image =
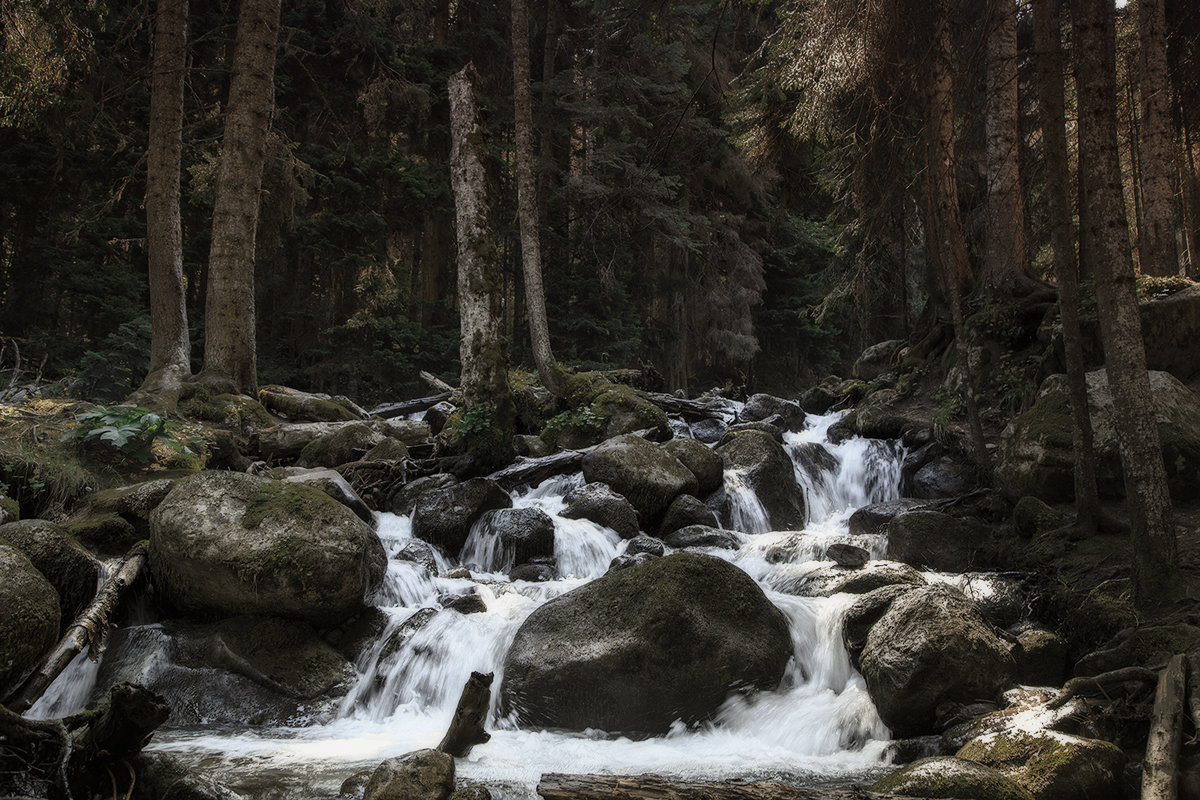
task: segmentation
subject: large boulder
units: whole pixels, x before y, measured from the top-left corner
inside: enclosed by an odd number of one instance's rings
[[[898,737],[932,733],[938,706],[947,701],[964,703],[994,698],[1013,683],[1016,665],[1007,642],[984,620],[974,605],[959,591],[941,584],[911,589],[898,596],[871,628],[859,659],[860,670],[882,719]]]
[[[925,568],[944,571],[963,572],[987,563],[986,547],[990,538],[989,529],[981,523],[929,510],[915,510],[898,515],[889,522],[886,528],[888,558]]]
[[[1003,432],[996,472],[997,483],[1013,500],[1031,494],[1050,503],[1069,501],[1073,496],[1073,475],[1074,461],[1071,436],[1072,427],[1066,376],[1052,374],[1043,383],[1034,405],[1015,419]],[[1170,373],[1151,371],[1148,375],[1171,493],[1177,501],[1190,499],[1200,478],[1200,398]],[[1099,490],[1103,496],[1118,497],[1124,490],[1117,442],[1115,410],[1105,371],[1097,370],[1087,374],[1088,402],[1096,449]]]
[[[718,522],[714,513],[707,505],[692,495],[683,494],[677,497],[668,508],[659,530],[660,536],[664,536],[685,527],[696,525],[702,525],[710,527],[716,527]]]
[[[675,457],[661,447],[636,435],[629,434],[607,440],[586,455],[581,463],[586,481],[605,483],[628,500],[635,508],[644,527],[659,518],[675,497],[681,494],[696,494],[698,484],[695,475]]]
[[[505,555],[506,566],[525,564],[539,557],[550,557],[554,556],[555,530],[553,520],[544,512],[536,508],[505,509],[489,512],[486,535],[494,537]]]
[[[842,640],[853,665],[858,669],[860,655],[866,645],[871,629],[887,611],[895,600],[903,594],[915,588],[918,584],[901,583],[884,586],[862,594],[846,611],[843,617],[842,632]]]
[[[852,367],[851,374],[856,378],[866,381],[871,381],[895,367],[896,361],[896,355],[905,342],[901,339],[893,339],[879,342],[866,348],[855,361]]]
[[[950,756],[934,756],[911,763],[883,777],[870,787],[873,792],[925,798],[952,798],[958,800],[1034,800],[1033,796],[1018,783],[998,770],[967,759]]]
[[[631,539],[639,534],[639,526],[637,510],[622,496],[603,483],[589,483],[569,493],[564,499],[566,505],[560,516],[569,519],[586,519],[613,530],[624,539]]]
[[[653,733],[665,733],[676,720],[692,723],[711,717],[730,692],[777,687],[793,651],[786,619],[748,575],[722,559],[683,552],[613,572],[549,602],[535,610],[519,628],[504,663],[501,700],[504,713],[515,712],[521,724],[529,726]]]
[[[974,465],[963,456],[947,454],[935,458],[917,469],[911,480],[910,493],[915,498],[939,499],[957,497],[968,493],[978,486],[978,472]]]
[[[283,468],[293,471],[289,475],[280,478],[286,482],[306,484],[319,489],[351,510],[363,521],[373,526],[376,522],[374,514],[350,483],[337,470],[327,469]]]
[[[264,614],[304,620],[320,627],[339,623],[363,609],[365,596],[381,582],[386,565],[385,550],[373,530],[350,510],[315,487],[230,472],[205,472],[181,480],[151,515],[150,561],[155,582],[168,601],[182,610],[221,615]]]
[[[696,439],[690,438],[677,438],[664,443],[662,447],[681,462],[695,475],[698,486],[698,496],[703,496],[717,489],[722,485],[724,473],[724,465],[720,456],[711,448]]]
[[[370,451],[390,438],[367,422],[359,422],[341,426],[332,432],[313,439],[302,449],[297,460],[297,466],[310,468],[315,467],[331,468],[354,461],[360,460]],[[396,444],[403,448],[403,444],[397,440]]]
[[[7,695],[37,664],[40,658],[58,639],[60,615],[59,598],[53,587],[22,552],[0,541],[0,697]]]
[[[513,506],[511,498],[495,481],[477,478],[440,489],[431,490],[420,495],[413,510],[412,531],[414,536],[442,548],[450,554],[456,555],[460,552],[470,533],[472,526],[485,512]]]
[[[453,757],[438,750],[426,749],[385,760],[373,772],[366,786],[363,800],[447,800],[454,790],[455,762]]]
[[[800,404],[795,401],[760,393],[748,398],[738,416],[740,422],[754,422],[771,421],[783,430],[794,431],[802,430],[806,423],[806,415]]]
[[[911,498],[902,498],[894,500],[885,501],[864,506],[853,512],[849,519],[849,533],[854,536],[877,535],[886,533],[886,526],[892,519],[901,514],[928,505],[928,501],[924,501]]]
[[[797,530],[803,527],[806,520],[803,491],[796,481],[793,464],[783,447],[768,434],[757,431],[745,431],[732,436],[727,443],[718,448],[717,452],[723,460],[727,471],[735,471],[741,480],[754,492],[767,515],[769,530]],[[727,505],[718,513],[725,525],[733,523]]]
[[[25,554],[33,565],[51,583],[59,597],[63,630],[93,597],[97,588],[100,565],[64,528],[45,520],[22,520],[0,526],[0,540],[5,540]]]
[[[974,761],[997,770],[1010,777],[1030,792],[1036,800],[1092,800],[1122,797],[1121,777],[1126,758],[1122,750],[1110,742],[1049,731],[1010,730],[981,736],[971,740],[958,751],[957,757]]]

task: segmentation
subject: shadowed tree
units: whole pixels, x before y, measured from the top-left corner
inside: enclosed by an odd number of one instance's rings
[[[1139,260],[1142,274],[1168,276],[1177,274],[1179,268],[1175,237],[1174,177],[1176,168],[1173,138],[1174,125],[1171,110],[1171,83],[1169,79],[1166,48],[1166,24],[1163,0],[1138,0],[1139,62],[1139,83],[1141,99],[1140,139],[1142,208],[1142,223],[1139,227]]]

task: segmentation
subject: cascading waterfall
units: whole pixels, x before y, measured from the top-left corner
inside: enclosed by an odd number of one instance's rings
[[[785,441],[810,510],[805,531],[769,532],[761,502],[735,472],[725,475],[742,549],[709,551],[732,561],[756,579],[789,620],[795,654],[780,689],[747,697],[732,695],[710,723],[689,729],[681,724],[667,736],[637,741],[598,732],[573,733],[521,730],[492,713],[488,726],[494,738],[458,764],[459,777],[499,787],[499,795],[531,797],[537,778],[544,772],[660,773],[698,778],[740,777],[826,781],[841,774],[856,779],[879,766],[888,735],[841,643],[841,619],[853,596],[804,598],[778,593],[769,587],[790,568],[822,562],[825,548],[836,540],[861,544],[878,556],[882,543],[848,536],[846,522],[854,507],[898,496],[900,452],[899,446],[854,439],[833,446],[825,441],[825,431],[839,416],[809,417],[809,428]],[[293,797],[333,797],[346,776],[396,754],[436,744],[446,729],[462,687],[471,671],[495,672],[498,688],[505,654],[521,622],[540,605],[603,574],[626,545],[615,532],[589,521],[562,518],[565,495],[583,482],[579,474],[554,479],[513,494],[513,507],[536,507],[549,515],[555,526],[555,558],[561,579],[539,583],[511,581],[502,573],[511,561],[483,521],[473,530],[463,552],[451,559],[412,538],[409,518],[382,513],[378,530],[390,559],[386,578],[374,600],[388,619],[381,637],[360,656],[355,684],[335,708],[304,727],[222,730],[162,730],[151,747],[205,762],[213,776],[235,783],[269,770]],[[467,615],[441,608],[448,596],[477,591],[485,610]]]

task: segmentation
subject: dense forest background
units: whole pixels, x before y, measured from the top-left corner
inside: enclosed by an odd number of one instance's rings
[[[643,367],[670,389],[728,384],[791,392],[845,367],[867,344],[906,336],[938,314],[938,279],[930,277],[922,196],[929,129],[924,115],[932,31],[948,27],[952,61],[957,191],[970,262],[984,262],[989,221],[988,42],[1001,16],[984,0],[929,6],[921,13],[844,0],[654,0],[545,0],[531,5],[532,79],[546,300],[557,359],[581,367]],[[421,368],[454,379],[458,352],[447,78],[472,59],[483,78],[511,352],[517,363],[530,363],[517,231],[509,4],[461,0],[294,0],[283,9],[255,264],[259,381],[343,393],[368,403],[411,393]],[[144,199],[154,3],[8,1],[0,12],[0,323],[6,368],[15,357],[78,396],[124,398],[146,375],[150,340]],[[191,8],[183,138],[182,215],[187,302],[196,359],[200,358],[212,205],[238,4],[216,1]],[[1200,218],[1196,137],[1200,134],[1200,8],[1188,0],[1166,0],[1167,42],[1169,90],[1177,272],[1190,273]],[[1053,275],[1031,14],[1020,6],[1016,20],[1021,226],[1029,263],[1016,266],[1025,284],[1050,281]],[[1117,17],[1118,114],[1131,238],[1139,245],[1143,213],[1140,131],[1144,83],[1133,2]],[[983,285],[968,301],[968,313],[986,306],[994,286]],[[1068,129],[1073,127],[1074,89],[1066,81]]]

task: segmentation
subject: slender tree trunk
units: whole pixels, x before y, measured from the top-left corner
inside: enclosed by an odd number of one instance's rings
[[[527,0],[511,0],[514,97],[515,154],[521,251],[527,313],[533,358],[540,378],[544,386],[557,396],[562,396],[566,390],[564,376],[553,356],[549,335],[542,276],[537,188],[534,166],[535,152],[534,148],[530,78],[528,17]]]
[[[280,14],[280,0],[241,0],[222,148],[214,189],[214,205],[205,326],[205,362],[201,380],[227,390],[252,394],[257,390],[255,335],[255,241],[267,137],[273,110],[273,83]]]
[[[1019,176],[1019,154],[1017,40],[1016,0],[990,0],[989,18],[990,28],[987,38],[986,153],[987,173],[987,223],[985,255],[980,277],[980,288],[989,293],[1011,293],[1021,284],[1029,279],[1024,237],[1024,207]]]
[[[1088,209],[1087,224],[1091,231],[1100,323],[1129,509],[1134,556],[1133,573],[1135,601],[1146,608],[1169,602],[1176,579],[1176,545],[1174,520],[1145,359],[1118,158],[1114,56],[1114,8],[1110,0],[1072,0],[1081,156],[1084,169],[1080,176]]]
[[[1035,45],[1046,171],[1046,185],[1054,265],[1059,291],[1058,297],[1072,414],[1072,433],[1075,458],[1075,496],[1078,524],[1089,533],[1096,530],[1099,507],[1096,477],[1096,457],[1087,397],[1086,381],[1079,316],[1079,295],[1072,208],[1069,194],[1070,178],[1067,144],[1061,40],[1061,26],[1057,0],[1034,0],[1033,7]]]
[[[473,63],[469,63],[448,81],[451,127],[451,184],[456,206],[458,292],[460,319],[461,386],[469,406],[489,404],[492,424],[505,435],[500,447],[508,448],[512,426],[513,410],[507,375],[508,358],[504,334],[505,314],[505,286],[499,251],[492,228],[486,167],[487,149],[478,100],[479,78]]]
[[[1165,13],[1163,0],[1138,0],[1139,52],[1139,82],[1141,94],[1141,120],[1140,129],[1142,165],[1143,226],[1140,230],[1139,247],[1142,274],[1165,276],[1177,274],[1179,268],[1175,237],[1176,230],[1173,179],[1175,164],[1173,155],[1172,118],[1170,111],[1171,84],[1167,66]]]
[[[146,181],[147,247],[152,334],[149,371],[136,395],[166,397],[177,396],[184,379],[190,375],[190,347],[182,263],[182,238],[180,208],[180,180],[184,86],[186,69],[188,0],[160,0],[155,17]]]

